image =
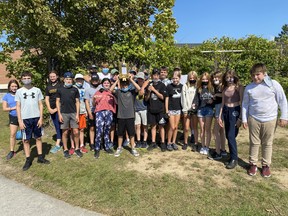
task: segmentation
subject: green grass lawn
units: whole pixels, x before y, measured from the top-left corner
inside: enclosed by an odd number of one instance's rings
[[[233,170],[226,170],[222,162],[210,161],[205,156],[189,151],[166,152],[162,154],[159,149],[152,152],[140,151],[141,156],[137,158],[133,157],[128,151],[124,151],[119,158],[101,152],[99,160],[93,159],[93,152],[89,152],[81,158],[74,156],[70,159],[64,159],[62,152],[55,154],[48,154],[55,141],[52,140],[53,130],[46,128],[43,140],[44,148],[47,154],[46,158],[52,161],[50,165],[37,164],[35,159],[31,168],[25,172],[21,171],[25,158],[19,141],[16,149],[21,148],[16,156],[7,162],[5,157],[9,150],[9,138],[8,115],[1,110],[0,114],[1,118],[0,145],[0,174],[25,184],[34,189],[75,205],[108,215],[249,215],[288,215],[288,166],[287,129],[277,129],[273,155],[272,177],[267,179],[262,178],[259,173],[254,177],[248,176],[244,168],[247,164],[248,152],[248,140],[247,131],[241,130],[238,141],[240,166]],[[33,144],[32,155],[36,156],[36,148]],[[213,141],[211,147],[215,147]]]

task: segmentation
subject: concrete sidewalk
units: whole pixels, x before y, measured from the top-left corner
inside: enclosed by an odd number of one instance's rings
[[[47,195],[31,189],[24,185],[16,182],[12,180],[8,179],[0,174],[0,215],[7,216],[15,216],[19,215],[24,216],[29,216],[33,215],[42,216],[79,216],[100,216],[101,214],[83,209],[79,207],[75,207],[63,201],[54,198]]]

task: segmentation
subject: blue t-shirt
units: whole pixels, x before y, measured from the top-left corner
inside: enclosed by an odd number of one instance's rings
[[[10,93],[6,93],[3,97],[3,99],[2,100],[7,102],[9,108],[15,107],[16,106],[15,95],[13,95]],[[17,115],[16,109],[14,110],[12,110],[8,113],[11,115],[16,117]]]

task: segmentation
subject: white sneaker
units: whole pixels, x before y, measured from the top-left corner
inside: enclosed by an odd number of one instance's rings
[[[131,152],[133,156],[138,157],[139,155],[139,154],[136,149],[132,149]]]
[[[204,153],[204,155],[208,155],[209,149],[210,148],[204,147],[203,155]]]
[[[204,154],[205,148],[206,147],[201,147],[200,152],[200,154]]]
[[[119,157],[122,152],[122,148],[117,148],[116,153],[114,155],[115,157]]]

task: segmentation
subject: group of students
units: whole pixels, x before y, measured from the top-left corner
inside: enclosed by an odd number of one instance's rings
[[[244,88],[241,84],[234,70],[228,70],[223,74],[219,71],[210,74],[206,72],[198,76],[194,70],[188,73],[186,83],[181,84],[181,68],[174,68],[171,81],[168,77],[168,68],[152,69],[151,78],[147,72],[132,70],[127,74],[120,74],[117,69],[110,70],[104,67],[99,73],[95,67],[90,67],[90,76],[85,77],[81,74],[74,75],[70,72],[66,72],[61,83],[56,71],[51,71],[46,89],[45,101],[55,127],[57,140],[55,145],[49,152],[55,153],[63,148],[65,158],[70,158],[73,153],[80,157],[88,151],[85,146],[85,127],[89,132],[90,150],[94,151],[94,157],[99,158],[101,148],[109,154],[119,157],[124,146],[130,143],[132,156],[140,156],[136,148],[145,148],[149,151],[159,147],[163,151],[169,151],[178,150],[177,137],[180,120],[182,123],[184,138],[183,150],[187,150],[189,135],[191,131],[192,151],[196,151],[198,146],[200,154],[207,155],[209,159],[218,160],[227,155],[225,148],[225,136],[228,142],[230,158],[226,164],[226,169],[232,169],[236,167],[238,162],[238,155],[236,138],[241,124],[245,129],[249,127],[249,138],[250,142],[249,159],[250,166],[247,170],[249,175],[255,175],[257,171],[258,151],[261,144],[262,151],[262,176],[267,177],[271,175],[270,169],[272,154],[273,135],[277,124],[278,107],[281,111],[279,126],[287,126],[287,100],[282,87],[278,82],[269,78],[265,64],[257,63],[250,70],[252,82]],[[24,72],[21,77],[23,87],[19,89],[19,83],[15,80],[11,80],[8,85],[9,92],[3,97],[3,110],[9,111],[10,131],[10,146],[11,150],[7,156],[8,160],[14,156],[15,136],[18,126],[24,132],[23,140],[26,159],[23,170],[27,170],[31,166],[30,149],[29,141],[34,133],[38,154],[38,163],[49,164],[42,153],[41,130],[43,118],[42,92],[37,88],[32,86],[32,73]],[[215,138],[215,151],[209,152],[212,135],[213,117],[214,119],[213,134]],[[113,146],[115,134],[118,136],[116,153],[113,150]],[[148,135],[148,125],[151,131],[151,143],[147,145]],[[159,145],[156,139],[158,131],[160,140]],[[68,142],[69,138],[72,146],[68,150]],[[201,130],[198,134],[198,125]]]

